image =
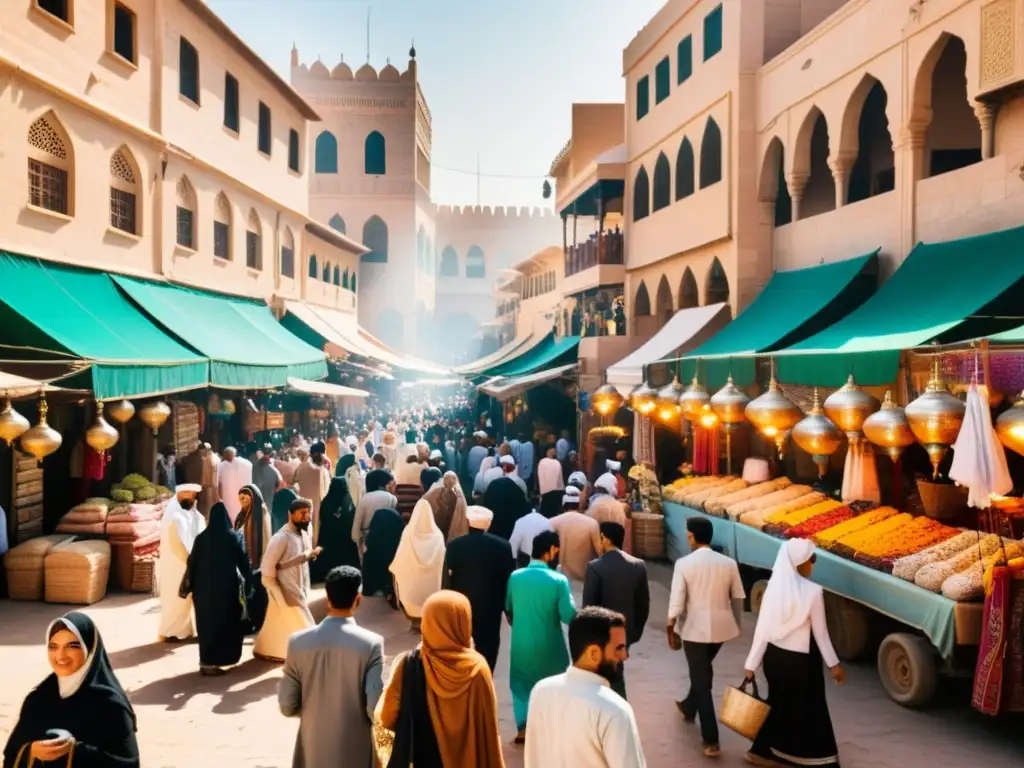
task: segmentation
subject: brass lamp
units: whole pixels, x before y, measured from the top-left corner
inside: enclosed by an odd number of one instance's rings
[[[815,387],[811,411],[792,429],[792,437],[798,446],[811,455],[818,468],[820,477],[824,477],[827,472],[831,455],[837,450],[842,441],[842,434],[839,429],[824,413],[821,406],[817,389]]]
[[[128,399],[122,399],[121,401],[108,405],[108,414],[119,424],[125,424],[134,416],[136,408]]]
[[[877,399],[859,388],[854,381],[854,377],[850,374],[845,385],[827,398],[823,403],[825,415],[844,432],[851,443],[855,443],[860,439],[865,420],[872,414],[879,410],[880,404]]]
[[[703,427],[704,412],[706,407],[710,410],[710,396],[705,389],[699,382],[696,373],[691,383],[679,398],[683,416],[692,423],[700,421]],[[717,422],[717,414],[711,425]]]
[[[171,410],[169,406],[162,401],[154,401],[143,406],[139,413],[139,417],[152,431],[155,436],[159,429],[167,420],[171,414]]]
[[[892,401],[891,393],[887,391],[880,410],[874,413],[865,420],[862,426],[864,435],[868,441],[884,450],[891,460],[897,461],[905,448],[914,443],[914,437],[906,417],[904,410]]]
[[[745,416],[763,436],[773,441],[781,458],[784,452],[784,447],[790,431],[803,418],[803,413],[779,388],[773,374],[769,382],[768,390],[748,404],[745,409]]]
[[[938,478],[938,468],[949,447],[956,441],[966,410],[965,404],[956,398],[942,386],[939,371],[939,361],[937,356],[933,360],[932,374],[924,393],[906,407],[905,414],[915,438],[926,448],[933,467],[933,478]]]
[[[659,419],[666,424],[677,423],[683,411],[679,400],[683,393],[683,389],[679,381],[678,377],[674,377],[672,382],[658,392],[655,399],[656,411]]]
[[[708,429],[715,427],[718,423],[719,419],[717,414],[711,406],[710,403],[706,403],[701,407],[701,412],[698,418],[698,422],[703,428]]]
[[[6,397],[2,411],[0,411],[0,439],[4,440],[9,446],[29,429],[30,425],[27,419],[14,409],[9,398]]]
[[[615,386],[607,383],[595,390],[592,396],[592,407],[595,414],[603,417],[615,413],[621,406],[623,402],[623,398]]]
[[[724,387],[714,394],[710,399],[710,405],[724,424],[738,424],[745,420],[745,410],[751,399],[740,389],[735,385],[731,373]]]
[[[40,461],[58,450],[62,443],[62,435],[47,424],[48,405],[45,396],[41,396],[38,407],[39,423],[21,435],[20,442],[22,450]]]
[[[630,397],[631,406],[633,410],[643,416],[649,416],[656,410],[656,403],[657,391],[651,387],[644,381],[631,392]]]
[[[1023,391],[1012,407],[998,417],[995,424],[995,429],[1000,442],[1006,447],[1024,456],[1024,393]]]
[[[102,453],[114,447],[119,439],[119,432],[103,418],[103,403],[97,400],[95,418],[93,423],[85,432],[85,442],[98,453]]]

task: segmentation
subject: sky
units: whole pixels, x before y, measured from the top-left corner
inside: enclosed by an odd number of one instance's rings
[[[404,72],[411,42],[415,41],[420,81],[433,117],[432,198],[438,204],[472,205],[478,203],[477,164],[479,156],[479,204],[484,205],[550,206],[542,197],[542,184],[555,156],[570,137],[572,102],[623,102],[622,49],[664,4],[665,0],[352,0],[207,0],[208,5],[287,80],[293,41],[298,47],[301,61],[309,66],[319,57],[331,69],[342,57],[355,69],[366,61],[368,10],[370,14],[370,61],[379,71],[389,60]]]

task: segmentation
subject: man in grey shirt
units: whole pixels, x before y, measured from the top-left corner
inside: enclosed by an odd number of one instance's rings
[[[289,640],[284,672],[279,689],[279,706],[284,716],[301,718],[293,759],[293,768],[334,768],[342,764],[356,768],[373,768],[375,759],[372,726],[375,709],[382,692],[383,637],[357,626],[353,617],[361,601],[362,578],[359,570],[348,565],[330,570],[325,582],[329,614],[319,626],[296,633]]]

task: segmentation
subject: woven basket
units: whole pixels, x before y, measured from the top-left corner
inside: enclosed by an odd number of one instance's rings
[[[66,545],[48,555],[44,563],[45,579],[44,599],[50,603],[90,605],[102,599],[106,594],[111,558],[109,545],[106,541],[88,540]]]
[[[69,541],[72,537],[68,535],[50,535],[31,539],[11,549],[4,558],[4,564],[7,576],[9,599],[42,601],[44,593],[44,562],[47,555],[56,545]]]
[[[933,519],[942,520],[955,519],[968,508],[968,500],[969,490],[952,484],[934,483],[922,478],[918,478],[917,485],[923,507],[927,515]]]
[[[739,688],[727,686],[720,713],[719,720],[722,724],[749,740],[753,741],[767,718],[770,710],[769,705],[759,697],[756,680],[745,680]],[[749,685],[752,689],[752,694],[745,692]]]
[[[631,519],[632,523],[632,549],[635,556],[646,559],[660,559],[666,556],[665,528],[663,516],[650,513],[634,512]]]
[[[151,556],[144,556],[133,561],[132,578],[129,592],[159,596],[157,572],[158,559]]]

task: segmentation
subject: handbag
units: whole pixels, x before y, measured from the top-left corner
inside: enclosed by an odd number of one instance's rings
[[[192,592],[192,588],[189,569],[188,570],[187,566],[178,588],[178,597],[181,599],[187,599]]]
[[[13,764],[15,768],[20,768],[22,759],[29,754],[27,751],[29,749],[31,742],[26,742],[20,749]],[[63,768],[72,768],[74,753],[77,742],[73,741],[70,750],[66,756],[66,761]],[[32,768],[38,761],[30,756],[24,768]],[[47,762],[48,765],[53,763]]]
[[[753,741],[764,724],[770,711],[770,706],[760,697],[756,679],[744,679],[739,688],[727,686],[719,718],[720,723],[749,740]],[[747,692],[747,687],[752,687],[752,694]]]

